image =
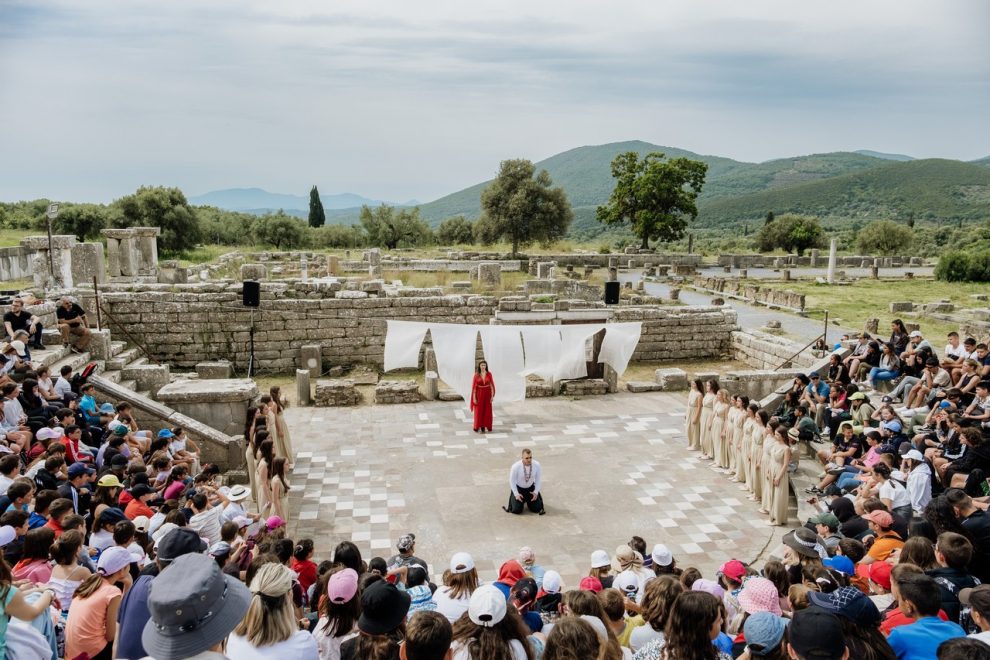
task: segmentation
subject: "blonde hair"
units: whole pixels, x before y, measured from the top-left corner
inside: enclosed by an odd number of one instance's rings
[[[268,646],[290,639],[297,629],[291,594],[293,579],[290,569],[279,563],[269,563],[262,566],[253,577],[249,588],[253,595],[247,612],[233,632],[244,637],[252,645],[256,647]]]

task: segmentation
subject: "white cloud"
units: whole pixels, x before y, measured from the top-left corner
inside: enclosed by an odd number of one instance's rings
[[[142,184],[180,185],[192,195],[219,187],[258,185],[277,191],[299,192],[315,182],[326,192],[351,191],[385,199],[432,198],[490,176],[504,157],[541,158],[578,145],[633,138],[750,160],[837,149],[869,148],[972,159],[990,153],[984,120],[990,110],[990,58],[984,32],[990,11],[983,2],[703,2],[430,2],[210,1],[101,0],[17,3],[0,1],[0,151],[0,200],[46,195],[68,199],[110,200]]]

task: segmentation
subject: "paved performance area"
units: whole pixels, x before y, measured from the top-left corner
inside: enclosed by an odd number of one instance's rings
[[[431,576],[438,580],[451,554],[464,549],[474,555],[482,579],[493,580],[501,562],[515,557],[520,546],[531,545],[541,565],[558,570],[570,587],[587,572],[590,553],[597,548],[612,552],[636,533],[649,544],[667,543],[681,567],[696,565],[710,578],[721,562],[733,556],[751,562],[774,539],[779,541],[786,528],[772,528],[740,489],[685,447],[683,421],[686,396],[661,393],[641,394],[622,393],[603,397],[535,399],[495,407],[495,431],[481,436],[472,432],[470,413],[460,402],[338,408],[289,408],[286,412],[297,454],[290,494],[292,538],[314,538],[319,556],[328,555],[340,540],[355,541],[366,557],[394,555],[394,541],[405,532],[417,534],[417,554],[431,563]],[[501,511],[509,496],[508,471],[524,446],[532,449],[543,470],[543,490],[547,514],[515,516]]]

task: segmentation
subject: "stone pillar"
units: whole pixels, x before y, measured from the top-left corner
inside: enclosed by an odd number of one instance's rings
[[[548,279],[552,278],[551,269],[555,266],[555,262],[539,262],[537,265],[537,275],[538,279]]]
[[[812,249],[810,252],[810,267],[814,268],[818,266],[819,253],[819,249]]]
[[[53,235],[51,241],[51,255],[49,260],[49,242],[47,236],[28,236],[21,240],[21,246],[35,252],[31,262],[33,283],[35,287],[40,289],[59,288],[70,288],[74,286],[72,267],[72,249],[76,244],[76,238],[71,235]]]
[[[322,368],[322,350],[320,344],[309,344],[300,346],[300,368],[309,370],[311,379],[317,379],[321,376]]]
[[[870,267],[870,278],[873,279],[879,279],[879,266],[875,265],[874,265]]]
[[[680,288],[676,287],[671,287],[669,292],[671,301],[679,301]]]
[[[608,393],[616,393],[618,390],[618,374],[609,364],[603,364],[603,377],[606,383]]]
[[[478,279],[481,286],[487,288],[498,289],[501,285],[501,264],[497,262],[483,262],[478,265]]]
[[[424,367],[425,371],[431,371],[436,372],[438,369],[434,348],[430,347],[425,349],[424,350]]]
[[[609,281],[616,281],[618,278],[618,269],[614,267],[609,267],[608,272],[609,277]]]
[[[827,274],[827,281],[829,284],[833,284],[835,279],[835,273],[837,253],[837,238],[831,238]]]
[[[608,268],[618,268],[618,257],[614,256],[610,256],[608,260]]]
[[[94,276],[99,284],[104,283],[107,278],[104,260],[103,247],[102,243],[77,243],[71,247],[71,262],[72,280],[76,285],[93,283]]]
[[[437,372],[433,370],[425,372],[425,378],[423,395],[426,400],[436,400],[439,396],[439,377]]]
[[[121,276],[119,254],[119,240],[115,238],[108,236],[102,231],[101,232],[106,237],[107,251],[107,264],[108,276],[112,278]]]
[[[138,269],[140,257],[135,248],[135,228],[122,229],[118,228],[102,229],[101,234],[107,238],[108,244],[109,265],[110,277],[132,277],[138,274]],[[157,265],[157,250],[155,260]]]
[[[327,260],[327,265],[328,275],[338,275],[340,270],[339,260],[338,256],[334,255],[328,255]]]
[[[311,388],[310,371],[307,369],[296,369],[296,378],[297,398],[299,406],[308,406],[311,402]]]
[[[308,282],[308,258],[304,253],[300,258],[300,275],[303,282]]]
[[[786,281],[790,281],[791,277],[791,271],[788,269],[783,269],[782,272],[783,280]]]
[[[131,229],[133,233],[132,248],[137,258],[136,274],[148,276],[157,276],[158,254],[157,238],[161,232],[160,227],[135,227]]]
[[[748,276],[748,269],[742,267],[739,271],[739,278],[742,279],[746,279]]]
[[[878,332],[879,322],[879,318],[871,318],[866,320],[864,328],[864,331],[872,335],[876,335]]]
[[[369,270],[369,275],[373,278],[381,278],[382,276],[381,257],[380,248],[373,248],[368,252]]]

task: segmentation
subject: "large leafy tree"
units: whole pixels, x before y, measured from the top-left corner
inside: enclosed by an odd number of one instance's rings
[[[449,246],[463,244],[470,244],[474,242],[473,227],[472,223],[463,216],[455,216],[444,220],[438,227],[436,231],[437,242],[441,245]]]
[[[326,221],[326,217],[316,184],[311,189],[310,193],[309,210],[308,223],[310,227],[320,227],[324,225]]]
[[[393,207],[383,204],[373,209],[366,205],[362,207],[360,215],[360,222],[368,237],[369,245],[391,249],[401,246],[417,246],[431,243],[433,239],[433,233],[429,226],[419,217],[419,208],[397,210]]]
[[[280,209],[277,213],[263,215],[254,220],[251,226],[251,231],[256,240],[262,243],[274,245],[276,249],[289,248],[297,248],[304,245],[306,238],[305,227],[301,220],[286,214]]]
[[[858,248],[865,254],[872,254],[877,253],[887,255],[893,255],[901,252],[911,245],[913,238],[913,232],[909,228],[888,220],[882,220],[870,223],[858,232],[856,239]]]
[[[511,242],[513,254],[517,253],[519,248],[536,241],[546,244],[562,238],[573,218],[573,211],[562,187],[555,187],[547,171],[542,169],[537,175],[533,162],[523,159],[502,161],[498,175],[493,182],[481,192],[482,217],[479,221],[479,235],[487,242],[504,238]]]
[[[153,187],[141,187],[135,193],[116,200],[114,205],[120,214],[113,219],[113,224],[118,227],[151,226],[160,227],[159,245],[163,251],[173,253],[192,248],[202,239],[198,218],[179,188]]]
[[[682,237],[689,221],[695,219],[698,213],[696,202],[704,184],[708,166],[705,162],[691,160],[683,157],[666,160],[663,153],[653,152],[640,159],[636,152],[626,152],[616,156],[611,163],[612,174],[616,184],[607,203],[597,208],[596,217],[600,222],[610,225],[630,224],[633,233],[640,239],[643,250],[649,248],[649,240],[668,242]]]
[[[79,242],[83,242],[88,238],[95,238],[99,236],[99,231],[107,226],[110,213],[106,206],[93,204],[74,204],[70,205],[63,205],[57,217],[52,224],[53,231],[62,234],[71,234],[76,236]]]
[[[758,249],[762,252],[768,252],[778,248],[791,252],[796,252],[800,257],[806,249],[819,247],[823,247],[825,242],[825,233],[817,218],[787,214],[780,216],[765,224],[760,230],[756,238]]]

